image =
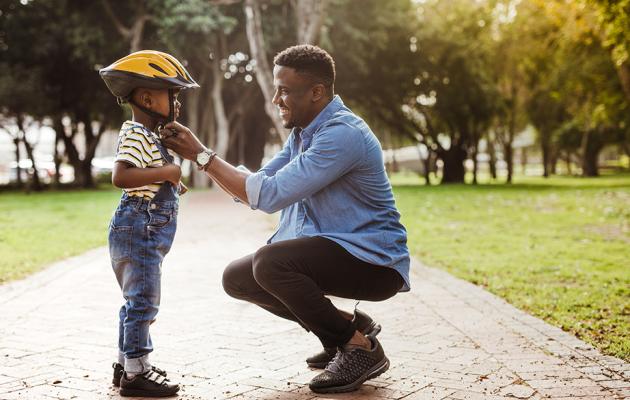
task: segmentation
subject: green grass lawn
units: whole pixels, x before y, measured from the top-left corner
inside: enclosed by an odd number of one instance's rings
[[[0,193],[0,268],[0,283],[21,278],[38,270],[51,262],[82,253],[88,249],[106,244],[108,224],[121,192],[117,190],[94,190],[86,191],[48,192],[28,194],[18,193]]]
[[[545,180],[541,178],[518,178],[512,186],[502,184],[435,186],[422,186],[419,177],[406,175],[393,177],[397,203],[408,231],[410,251],[428,265],[445,269],[457,276],[482,286],[520,308],[578,336],[606,353],[630,360],[630,174],[588,179],[582,178],[556,177]]]

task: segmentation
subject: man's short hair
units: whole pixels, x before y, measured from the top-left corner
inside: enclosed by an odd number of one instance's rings
[[[330,88],[334,85],[335,79],[335,63],[329,53],[317,46],[305,44],[306,45],[298,45],[290,47],[277,54],[274,59],[274,64],[281,66],[293,68],[298,73],[308,75],[317,83],[322,83],[325,87]]]

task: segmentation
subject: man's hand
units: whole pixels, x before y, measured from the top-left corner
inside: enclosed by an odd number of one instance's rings
[[[206,148],[192,132],[186,127],[177,122],[169,122],[160,133],[162,139],[162,143],[168,148],[174,151],[184,158],[195,162],[198,154],[207,150]]]

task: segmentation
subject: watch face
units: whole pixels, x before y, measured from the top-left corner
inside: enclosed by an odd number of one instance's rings
[[[201,165],[205,165],[209,160],[209,156],[206,152],[202,152],[197,155],[197,162]]]

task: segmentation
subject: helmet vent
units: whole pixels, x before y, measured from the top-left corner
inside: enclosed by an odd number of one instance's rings
[[[168,74],[164,69],[157,65],[153,63],[149,63],[150,66],[154,69],[166,75],[168,75]]]

